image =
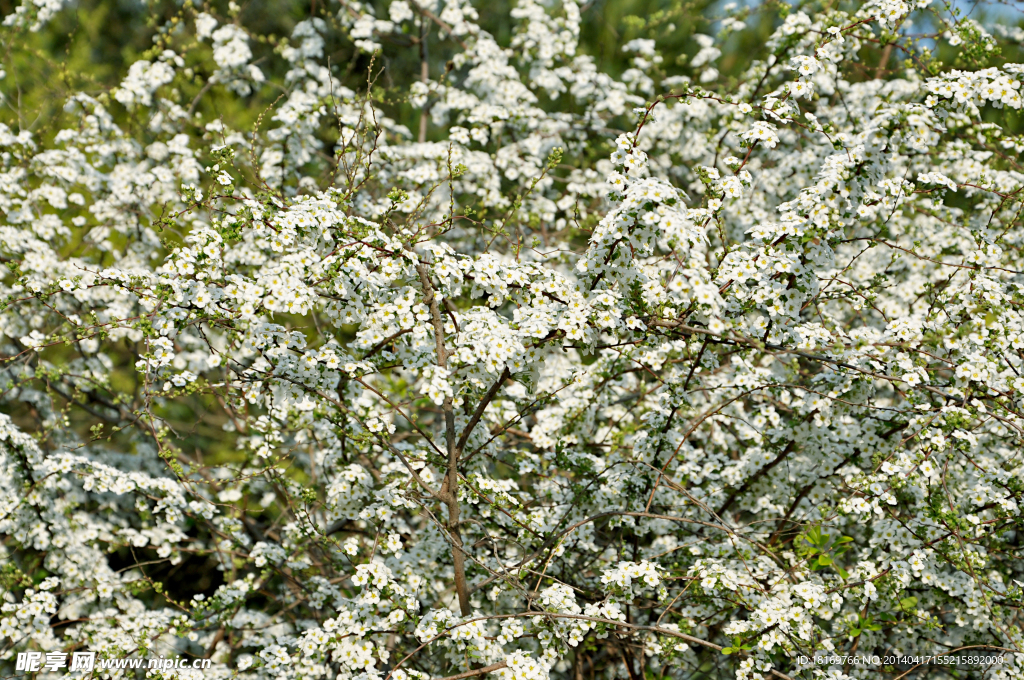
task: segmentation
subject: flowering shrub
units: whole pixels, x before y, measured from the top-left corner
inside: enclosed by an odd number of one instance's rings
[[[258,32],[254,13],[187,1],[154,23],[154,43],[108,87],[73,92],[42,128],[21,113],[17,84],[36,34],[69,10],[56,0],[26,0],[4,20],[5,123],[0,124],[0,555],[0,667],[10,672],[17,652],[89,649],[111,658],[153,651],[213,658],[212,677],[411,679],[492,675],[509,680],[598,677],[894,677],[912,667],[813,666],[813,654],[938,655],[968,650],[1002,655],[971,677],[1023,677],[1021,521],[1024,346],[1023,136],[1017,135],[1023,67],[1000,56],[1024,39],[1009,28],[994,36],[949,8],[897,1],[727,9],[680,37],[683,8],[634,21],[623,72],[605,72],[579,41],[590,3],[517,0],[501,36],[468,0],[313,3],[285,39]]]

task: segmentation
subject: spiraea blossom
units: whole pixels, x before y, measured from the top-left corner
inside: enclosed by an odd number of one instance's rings
[[[896,678],[923,670],[936,677],[1024,678],[1022,511],[1024,488],[1024,139],[1019,135],[1021,29],[992,32],[949,6],[927,0],[726,7],[694,21],[684,6],[628,21],[599,59],[587,49],[594,2],[518,0],[508,10],[466,0],[296,3],[283,38],[256,4],[148,2],[151,49],[43,102],[44,120],[24,108],[21,85],[39,66],[37,37],[86,8],[26,0],[3,21],[0,194],[0,670],[11,676],[17,653],[93,650],[103,659],[152,654],[211,658],[204,678],[403,680],[446,678]],[[45,667],[39,677],[82,673]]]

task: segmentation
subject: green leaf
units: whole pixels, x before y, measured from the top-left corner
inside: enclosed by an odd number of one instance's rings
[[[910,596],[899,601],[899,605],[902,610],[907,611],[911,610],[915,608],[918,602],[918,598],[914,596]]]
[[[857,637],[862,633],[861,629],[857,628],[852,628],[851,627],[850,632],[851,637]]]
[[[730,655],[737,651],[735,648],[731,647],[724,647],[721,651],[723,652],[722,653],[726,655]]]
[[[832,557],[826,554],[818,556],[818,562],[820,566],[828,566],[832,564]]]

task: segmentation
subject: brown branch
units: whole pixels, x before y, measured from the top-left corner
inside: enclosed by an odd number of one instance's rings
[[[465,571],[465,555],[459,527],[460,511],[457,494],[459,451],[455,439],[455,421],[453,403],[451,396],[445,396],[442,405],[444,414],[448,455],[448,465],[439,496],[448,509],[448,530],[452,538],[453,548],[452,553],[455,585],[458,595],[462,616],[469,616],[471,612],[468,587]],[[416,267],[423,290],[424,299],[430,310],[435,338],[438,367],[447,370],[447,353],[444,343],[444,324],[428,270],[424,264],[418,261]]]
[[[785,459],[794,448],[795,441],[791,440],[775,459],[746,480],[744,484],[733,492],[716,512],[719,517],[730,507],[737,498],[745,492],[757,481]]]
[[[401,336],[410,332],[411,332],[411,329],[402,329],[385,338],[372,347],[363,357],[363,361],[369,358],[386,346]]]
[[[878,65],[875,72],[874,77],[875,81],[881,79],[885,73],[885,70],[893,49],[893,44],[889,43],[884,48]]]
[[[455,675],[449,676],[439,680],[461,680],[496,671],[507,667],[506,661],[502,661],[479,669],[469,671]]]
[[[470,420],[463,431],[456,445],[457,452],[460,456],[473,430],[480,420],[486,407],[493,399],[500,388],[510,376],[510,371],[507,366],[499,377],[484,396]]]
[[[424,7],[414,0],[410,3],[419,13],[433,22],[445,32],[464,50],[468,50],[468,45],[454,34],[454,29],[442,19],[428,9]]]

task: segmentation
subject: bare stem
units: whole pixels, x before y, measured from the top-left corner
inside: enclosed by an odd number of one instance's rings
[[[488,666],[444,678],[441,680],[464,680],[464,679],[493,672],[507,667],[506,661],[502,661]]]
[[[468,585],[465,572],[465,555],[459,527],[460,519],[460,510],[457,493],[459,452],[455,438],[455,423],[453,403],[451,397],[445,396],[442,405],[445,420],[448,461],[447,471],[438,496],[445,504],[448,510],[448,528],[453,544],[452,556],[453,560],[455,586],[459,599],[460,607],[463,617],[471,614]],[[447,354],[444,342],[444,324],[436,296],[426,266],[419,261],[416,266],[424,293],[424,300],[430,308],[436,344],[437,364],[440,368],[447,369]]]
[[[419,45],[421,64],[420,80],[425,85],[429,78],[428,45],[429,32],[428,25],[425,19],[421,19],[421,27]],[[429,98],[426,98],[420,113],[418,137],[418,142],[422,144],[426,142],[429,108]]]

